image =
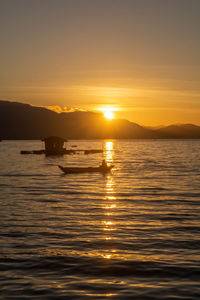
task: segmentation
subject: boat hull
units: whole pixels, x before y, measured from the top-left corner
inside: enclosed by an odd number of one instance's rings
[[[58,167],[66,174],[70,174],[87,173],[108,173],[113,167],[114,166],[103,167],[99,166],[101,167],[63,167],[59,165]]]

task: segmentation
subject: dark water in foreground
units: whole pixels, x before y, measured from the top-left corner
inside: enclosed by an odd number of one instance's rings
[[[43,145],[37,141],[12,141],[0,143],[0,299],[7,299],[158,299],[200,299],[200,208],[200,140],[164,141],[115,141],[73,141],[68,144],[77,145],[81,148],[105,148],[104,157],[115,165],[113,172],[105,176],[97,174],[63,175],[56,165],[86,165],[95,166],[101,162],[103,154],[67,156],[54,158],[46,158],[42,155],[19,155],[20,150],[40,149]]]

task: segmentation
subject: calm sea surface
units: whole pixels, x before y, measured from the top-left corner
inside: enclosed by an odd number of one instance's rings
[[[105,149],[104,154],[82,155],[66,155],[62,157],[46,157],[42,155],[19,155],[20,150],[43,149],[42,141],[2,141],[0,145],[0,299],[153,299],[200,299],[200,140],[121,140],[95,140],[91,141],[69,141],[68,146],[76,145],[82,149]],[[97,166],[104,158],[116,166],[111,173],[104,176],[100,174],[79,174],[63,175],[56,165],[71,166]]]

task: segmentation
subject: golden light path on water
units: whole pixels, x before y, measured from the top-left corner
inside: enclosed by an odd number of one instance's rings
[[[116,230],[116,225],[112,218],[114,214],[114,212],[116,208],[115,185],[115,183],[112,174],[108,174],[106,178],[106,182],[105,189],[106,194],[103,200],[104,202],[104,210],[105,220],[103,220],[103,228],[105,236],[106,241],[114,239],[113,238],[111,234],[111,233]],[[105,159],[108,165],[112,165],[113,164],[114,146],[114,142],[112,141],[106,141],[104,146],[105,152]],[[106,259],[111,259],[116,251],[115,249],[109,249],[100,256],[104,257]]]

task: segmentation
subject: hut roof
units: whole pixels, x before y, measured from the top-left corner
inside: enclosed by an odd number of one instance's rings
[[[67,140],[63,138],[55,136],[51,136],[47,137],[43,139],[42,140],[42,141],[57,142],[59,141],[60,143],[60,141],[65,142],[67,142]]]

